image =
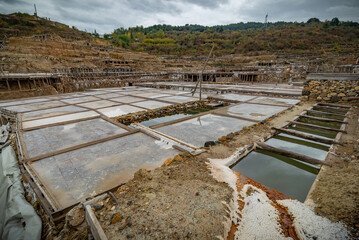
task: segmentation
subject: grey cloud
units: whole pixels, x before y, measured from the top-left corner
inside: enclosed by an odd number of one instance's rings
[[[316,17],[322,20],[331,19],[336,16],[341,20],[346,20],[359,21],[359,0],[296,0],[294,1],[282,0],[173,0],[62,0],[0,0],[0,13],[25,12],[33,14],[33,3],[36,3],[39,15],[45,17],[50,17],[52,20],[62,22],[66,24],[90,31],[96,30],[101,33],[109,33],[119,27],[129,27],[139,25],[147,26],[155,24],[164,24],[181,25],[187,23],[193,23],[205,25],[213,25],[229,23],[252,21],[258,21],[263,22],[266,13],[270,14],[268,20],[272,22],[277,21],[306,21],[312,17]]]
[[[0,4],[3,3],[9,4],[10,5],[14,5],[23,4],[25,3],[26,5],[26,2],[22,0],[0,0]]]
[[[179,13],[181,10],[174,5],[173,2],[164,0],[125,0],[126,4],[127,5],[129,9],[133,9],[139,11],[147,13],[162,13],[171,12],[171,13],[175,12]]]
[[[320,0],[316,1],[310,0],[305,0],[289,1],[281,0],[272,2],[263,0],[259,0],[248,6],[244,5],[240,12],[249,18],[256,15],[260,15],[260,19],[259,17],[258,20],[264,19],[265,14],[268,12],[270,21],[278,21],[282,20],[289,21],[305,21],[312,17],[316,17],[322,20],[330,19],[334,17],[338,17],[343,20],[352,19],[358,21],[358,17],[343,8],[344,7],[348,7],[351,9],[357,9],[357,12],[359,12],[359,1],[353,0],[335,1],[337,0]],[[333,11],[333,9],[337,9],[337,11]]]
[[[222,0],[224,1],[218,0],[183,0],[183,2],[185,2],[197,5],[203,7],[207,8],[211,8],[218,7],[220,5],[224,5],[228,3],[230,1],[226,0]]]

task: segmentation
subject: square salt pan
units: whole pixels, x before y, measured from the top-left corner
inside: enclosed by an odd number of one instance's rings
[[[23,121],[27,121],[41,118],[48,117],[52,117],[60,115],[64,115],[66,114],[78,112],[87,111],[87,109],[75,106],[66,106],[62,107],[52,108],[48,109],[35,111],[23,113],[22,116]]]
[[[50,108],[54,108],[59,107],[67,105],[66,104],[59,101],[48,101],[50,102],[45,102],[33,103],[24,105],[20,105],[16,106],[4,107],[8,110],[18,112],[24,112],[33,111]]]
[[[144,98],[135,97],[129,96],[122,96],[124,97],[120,97],[111,99],[113,101],[115,101],[121,103],[130,103],[137,102],[145,100]]]
[[[87,97],[83,97],[77,98],[68,99],[62,100],[65,102],[71,104],[83,103],[84,102],[93,101],[100,100],[99,98],[92,96],[85,96]]]
[[[165,160],[178,154],[178,151],[172,148],[166,149],[161,147],[156,140],[142,133],[136,133],[130,135],[108,141],[51,157],[34,162],[30,166],[35,172],[40,181],[45,187],[57,203],[59,208],[64,208],[69,206],[90,196],[106,191],[127,181],[132,178],[135,172],[142,168],[149,169],[153,169],[161,165]]]
[[[273,115],[287,109],[287,107],[275,106],[252,104],[243,103],[235,106],[229,107],[227,111],[228,114],[233,116],[237,116],[260,121],[272,116]]]
[[[256,96],[241,95],[237,94],[221,94],[217,95],[213,95],[213,97],[227,100],[231,100],[240,102],[243,101],[247,101],[255,98]]]
[[[108,93],[104,94],[98,95],[95,96],[103,99],[108,99],[117,98],[123,96],[123,95],[115,93]]]
[[[206,141],[214,141],[223,136],[235,131],[239,131],[245,126],[249,126],[253,124],[253,122],[238,119],[229,117],[219,116],[211,114],[208,114],[203,116],[197,117],[181,122],[173,124],[158,128],[155,130],[170,136],[191,144],[198,146],[203,146]]]
[[[149,109],[154,109],[168,106],[172,105],[172,104],[160,102],[159,101],[145,100],[147,101],[138,102],[131,104],[133,105]]]
[[[173,96],[169,97],[159,98],[159,100],[167,101],[169,102],[180,103],[184,103],[199,100],[196,98],[189,97],[183,96]]]
[[[114,102],[106,100],[101,100],[99,101],[89,102],[78,104],[80,106],[93,109],[103,108],[112,106],[117,105],[119,105],[119,103]]]
[[[97,110],[108,117],[115,117],[128,114],[131,113],[138,112],[146,110],[144,109],[128,105],[121,105],[119,106],[112,107],[100,109]]]
[[[23,133],[23,137],[29,158],[35,157],[41,155],[46,154],[70,147],[81,144],[86,143],[111,136],[127,132],[127,131],[119,127],[100,118],[88,120],[73,123],[42,128],[30,131],[26,131]]]
[[[300,102],[300,100],[296,99],[277,98],[268,97],[259,97],[256,99],[254,99],[249,102],[258,103],[274,104],[283,105],[294,105]]]
[[[11,101],[3,101],[0,103],[0,107],[10,106],[15,105],[27,104],[31,103],[42,102],[48,101],[50,100],[45,98],[41,98],[39,99],[29,99],[25,100]]]
[[[71,121],[76,120],[84,119],[97,116],[101,116],[99,114],[93,111],[86,111],[88,112],[83,112],[70,114],[59,116],[46,118],[35,120],[23,122],[23,129],[25,129],[47,125],[54,124]]]

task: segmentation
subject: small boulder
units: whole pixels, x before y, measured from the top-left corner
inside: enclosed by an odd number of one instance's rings
[[[205,141],[204,147],[208,147],[213,146],[216,144],[214,141],[207,141],[206,143]]]

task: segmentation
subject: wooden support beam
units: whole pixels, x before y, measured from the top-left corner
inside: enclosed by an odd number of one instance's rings
[[[11,88],[9,84],[8,80],[6,80],[6,83],[9,91],[11,91]]]
[[[17,80],[19,89],[21,92],[22,88],[21,90],[21,85],[19,80]]]
[[[318,105],[325,106],[333,107],[344,108],[349,110],[351,108],[348,106],[340,105],[336,104],[324,103],[318,103]]]
[[[300,115],[300,117],[306,118],[310,119],[315,120],[326,122],[337,123],[345,124],[349,123],[347,121],[343,121],[332,119],[317,117],[306,115]]]
[[[305,155],[299,154],[281,149],[270,146],[264,143],[258,142],[256,143],[258,148],[268,151],[281,155],[292,158],[302,161],[312,164],[317,165],[324,165],[331,166],[331,165],[315,158],[310,157]]]
[[[304,110],[308,113],[317,114],[329,116],[334,116],[341,117],[345,118],[345,115],[339,114],[337,114],[325,112],[313,110]]]
[[[340,129],[336,129],[327,127],[320,126],[318,125],[310,124],[294,121],[288,121],[292,124],[294,124],[308,127],[313,128],[325,130],[330,131],[336,132],[340,132],[347,133],[346,131]]]
[[[273,127],[271,128],[279,132],[286,133],[286,134],[302,138],[318,142],[328,144],[335,144],[344,145],[334,140],[330,139],[323,138],[308,134],[302,133],[303,132],[298,132],[296,131],[283,128],[279,128]]]
[[[347,113],[349,111],[346,109],[344,109],[332,107],[326,106],[317,105],[313,106],[313,109],[318,109],[327,110],[327,111],[329,110],[341,112]]]

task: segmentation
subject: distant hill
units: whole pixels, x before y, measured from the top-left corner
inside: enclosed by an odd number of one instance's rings
[[[49,19],[38,17],[33,16],[26,13],[14,13],[9,15],[0,14],[0,37],[21,36],[27,36],[35,34],[55,34],[61,37],[65,38],[70,36],[78,39],[87,38],[91,37],[91,34],[81,31],[72,26],[72,28],[67,25],[57,22],[52,21]]]
[[[239,23],[209,27],[198,25],[172,26],[168,25],[156,25],[149,27],[135,27],[126,29],[122,28],[117,29],[111,34],[105,34],[104,38],[115,45],[120,47],[127,48],[137,51],[145,51],[153,54],[164,55],[172,55],[203,54],[208,53],[214,42],[216,55],[243,53],[256,55],[265,52],[299,54],[316,53],[320,54],[327,53],[358,53],[359,39],[359,24],[355,22],[343,22],[334,17],[331,21],[320,22],[318,18],[311,18],[306,23],[288,22],[280,22],[268,23],[266,29],[263,23],[255,22]]]

